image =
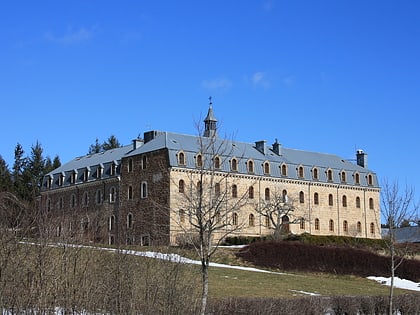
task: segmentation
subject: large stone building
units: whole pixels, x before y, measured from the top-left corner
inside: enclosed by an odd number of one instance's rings
[[[335,155],[284,148],[276,141],[271,147],[264,141],[246,143],[222,139],[217,136],[217,122],[210,105],[203,134],[198,136],[156,131],[145,132],[143,139],[135,139],[131,145],[73,159],[44,177],[41,195],[41,209],[51,218],[49,227],[52,237],[81,237],[92,242],[138,244],[144,245],[175,244],[177,236],[182,232],[182,227],[188,225],[184,210],[193,186],[207,184],[212,177],[210,188],[219,196],[221,189],[226,195],[226,216],[223,220],[227,220],[235,235],[260,236],[272,233],[272,226],[260,210],[267,201],[279,194],[293,201],[295,211],[283,217],[288,232],[297,234],[306,233],[317,235],[337,235],[370,238],[381,238],[380,228],[379,189],[376,174],[367,168],[367,156],[362,150],[357,150],[355,163],[343,159]],[[237,209],[228,212],[229,204],[239,199],[243,200]]]

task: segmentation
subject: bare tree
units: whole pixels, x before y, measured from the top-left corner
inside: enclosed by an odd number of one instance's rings
[[[177,240],[178,244],[187,243],[194,248],[201,262],[202,293],[201,298],[201,314],[205,314],[208,294],[208,285],[210,260],[220,244],[227,236],[241,229],[242,225],[239,212],[247,201],[247,193],[240,194],[232,176],[230,170],[236,166],[230,164],[234,146],[232,141],[218,138],[215,133],[204,133],[205,136],[197,137],[198,154],[196,156],[196,164],[194,169],[184,173],[188,180],[182,180],[179,201],[180,209],[171,209],[172,215],[179,232]],[[233,163],[239,163],[242,157],[237,157]]]
[[[390,269],[391,275],[391,280],[389,298],[389,315],[393,314],[394,279],[396,270],[402,263],[407,254],[407,251],[399,250],[396,245],[397,242],[396,235],[397,230],[405,220],[413,220],[419,208],[419,204],[414,201],[414,188],[406,185],[405,189],[401,190],[397,182],[390,183],[385,180],[382,185],[381,195],[382,211],[383,218],[384,218],[389,226],[389,232],[386,241],[389,250],[391,263]]]
[[[278,241],[281,237],[289,232],[289,224],[297,224],[306,219],[301,216],[296,216],[295,211],[298,210],[295,204],[294,199],[289,197],[286,190],[280,191],[282,192],[276,190],[272,195],[266,192],[263,200],[261,200],[260,204],[256,206],[256,210],[260,215],[266,219],[266,224],[269,228],[273,230],[273,238]]]

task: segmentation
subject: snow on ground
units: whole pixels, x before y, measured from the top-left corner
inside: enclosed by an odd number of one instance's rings
[[[405,289],[409,290],[418,291],[420,292],[420,283],[417,283],[409,280],[401,279],[397,277],[394,277],[394,287]],[[368,279],[377,281],[378,282],[384,285],[390,286],[391,284],[391,278],[369,276]]]

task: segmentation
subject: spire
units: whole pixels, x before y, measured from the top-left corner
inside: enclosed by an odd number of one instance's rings
[[[205,128],[204,133],[204,137],[213,137],[217,135],[216,132],[217,127],[216,129],[217,120],[214,115],[212,105],[212,98],[210,95],[209,100],[209,107],[207,115],[205,119],[204,118]]]

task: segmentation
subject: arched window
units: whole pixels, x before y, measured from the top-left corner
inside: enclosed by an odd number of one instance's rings
[[[133,189],[131,185],[129,185],[128,190],[128,199],[131,200],[133,199]]]
[[[319,169],[315,168],[313,170],[313,178],[314,180],[318,180],[319,179],[318,170]]]
[[[128,229],[132,229],[133,227],[133,215],[130,211],[130,213],[128,213],[127,218],[127,227]]]
[[[253,199],[254,197],[254,190],[253,186],[250,186],[248,189],[248,195],[249,199]]]
[[[329,221],[329,231],[332,232],[334,231],[334,222],[331,218]]]
[[[304,193],[305,192],[301,191],[299,193],[299,201],[302,205],[304,202]]]
[[[358,185],[360,184],[360,177],[359,173],[356,173],[355,176],[355,184]]]
[[[142,182],[141,185],[141,198],[147,198],[148,194],[147,186],[147,182]]]
[[[288,201],[287,190],[283,190],[282,193],[282,201],[285,203],[289,202]]]
[[[342,205],[343,207],[347,207],[347,199],[346,195],[343,195],[342,198]]]
[[[185,191],[185,184],[184,180],[180,179],[182,180],[179,180],[179,191],[180,193],[184,193]]]
[[[97,190],[96,193],[96,202],[99,206],[102,202],[102,192],[101,190]]]
[[[290,229],[289,223],[290,221],[288,216],[286,215],[285,214],[282,218],[282,232],[284,233],[288,233]]]
[[[142,169],[146,169],[147,167],[147,159],[146,155],[143,155],[142,158]]]
[[[185,221],[185,211],[184,209],[180,209],[179,212],[179,221],[180,223],[184,223]]]
[[[369,174],[368,177],[368,185],[372,186],[373,184],[373,178],[371,174]]]
[[[375,225],[372,221],[372,223],[370,223],[370,232],[371,234],[375,234]]]
[[[202,194],[202,190],[203,190],[201,181],[198,181],[196,185],[197,193],[197,194],[201,195]]]
[[[59,208],[60,210],[64,208],[64,201],[63,197],[60,197],[59,202]]]
[[[333,182],[333,174],[332,170],[328,170],[327,173],[327,180],[331,182],[332,180]]]
[[[220,169],[221,162],[219,157],[215,157],[214,160],[214,165],[215,169]]]
[[[178,155],[178,164],[181,165],[185,165],[185,154],[182,152],[181,151]]]
[[[238,215],[235,211],[232,215],[232,225],[236,225],[234,226],[238,225]]]
[[[202,168],[203,165],[202,156],[203,155],[199,154],[196,156],[196,165],[198,168]]]
[[[270,174],[270,166],[269,162],[265,162],[264,165],[264,172],[266,175]]]
[[[362,232],[362,225],[360,221],[358,221],[357,224],[357,232],[360,233]]]
[[[249,214],[249,225],[250,227],[254,227],[255,223],[254,216],[253,214]]]
[[[305,220],[306,219],[302,218],[300,220],[300,229],[303,230],[305,229]]]
[[[343,230],[346,234],[348,231],[348,223],[345,219],[343,222]]]
[[[373,198],[369,198],[369,209],[372,210],[374,209],[374,203]]]
[[[71,196],[70,203],[71,208],[74,209],[76,206],[76,197],[73,193]]]
[[[341,173],[341,182],[344,183],[346,182],[346,173],[347,172],[343,171]]]
[[[110,188],[109,199],[110,203],[114,203],[115,202],[116,192],[114,187],[112,187]]]
[[[329,206],[333,206],[334,202],[333,201],[333,195],[331,194],[329,194],[328,198],[329,202]]]
[[[298,177],[300,178],[304,178],[304,170],[303,166],[299,166],[298,171]]]
[[[320,223],[319,225],[320,222],[318,218],[316,218],[315,221],[315,230],[319,230],[320,228]]]
[[[283,176],[287,176],[287,166],[286,164],[282,164],[281,169],[281,175]]]
[[[220,196],[220,190],[221,192],[220,187],[220,183],[216,182],[218,183],[215,183],[215,196],[218,197]]]
[[[108,226],[110,231],[113,231],[115,228],[115,217],[113,214],[111,217],[110,215],[109,222],[109,226]]]
[[[130,172],[134,171],[133,170],[133,160],[130,158],[128,161],[127,171]]]
[[[238,196],[237,185],[233,184],[232,187],[232,198],[237,198]]]
[[[231,170],[233,171],[237,171],[238,169],[237,160],[236,158],[232,158],[231,163]]]
[[[269,188],[265,188],[265,199],[266,201],[270,200],[270,189]]]
[[[83,197],[83,204],[84,206],[88,206],[88,192],[84,192]]]
[[[319,205],[319,195],[316,191],[314,194],[314,203],[315,205]]]
[[[361,202],[360,197],[357,196],[356,199],[356,208],[360,208],[361,206]]]
[[[249,161],[248,162],[248,172],[250,173],[254,173],[254,164],[252,160],[251,160]]]

